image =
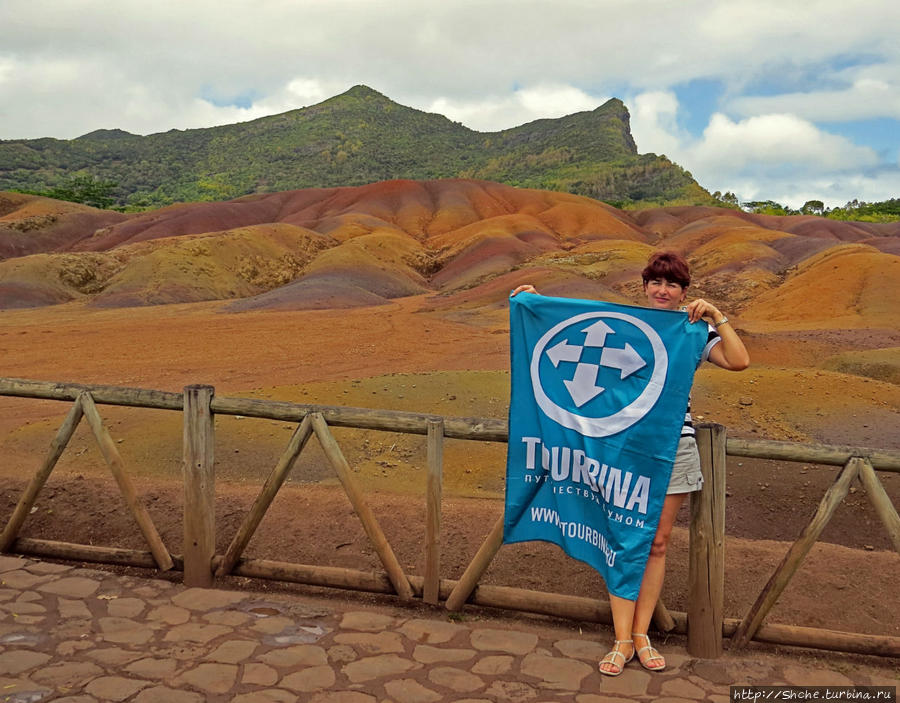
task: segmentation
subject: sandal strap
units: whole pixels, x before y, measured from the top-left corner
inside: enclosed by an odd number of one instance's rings
[[[660,654],[656,648],[652,646],[646,646],[641,648],[636,651],[636,655],[640,658],[643,652],[648,651],[651,653],[647,660],[658,659],[664,659]]]
[[[626,659],[624,654],[618,650],[620,644],[633,644],[633,640],[614,640],[614,646],[600,661],[601,664],[606,663],[622,668],[630,661]],[[615,662],[615,657],[620,657],[623,661],[621,666]]]
[[[648,663],[654,660],[659,660],[665,663],[665,659],[656,648],[652,646],[649,636],[645,633],[632,633],[632,637],[642,637],[646,639],[647,645],[636,650],[635,654],[640,661]],[[642,657],[642,652],[647,652],[651,653],[644,660]]]
[[[621,657],[623,661],[623,666],[625,663],[625,657],[622,653],[615,649],[614,649],[609,652],[602,658],[600,662],[601,664],[606,663],[610,664],[614,666],[620,666],[615,662],[615,657]]]

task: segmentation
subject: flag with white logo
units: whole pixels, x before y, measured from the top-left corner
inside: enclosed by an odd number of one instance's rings
[[[695,372],[707,341],[708,326],[704,323],[691,324],[685,312],[653,309],[602,302],[521,294],[510,299],[511,366],[512,370],[504,529],[504,543],[540,540],[556,543],[568,554],[592,566],[602,575],[611,594],[632,600],[636,599],[664,500]]]

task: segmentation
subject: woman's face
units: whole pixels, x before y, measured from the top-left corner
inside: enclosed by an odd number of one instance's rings
[[[682,304],[686,296],[684,288],[679,284],[668,280],[664,278],[654,278],[644,282],[644,290],[650,307],[661,309],[667,309],[674,310],[679,308]]]

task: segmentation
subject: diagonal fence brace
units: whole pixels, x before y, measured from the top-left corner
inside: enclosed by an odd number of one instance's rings
[[[82,403],[80,396],[74,403],[53,440],[47,457],[30,482],[23,493],[0,537],[0,552],[6,552],[12,547],[25,520],[29,514],[37,499],[39,493],[45,484],[76,429],[83,415]]]
[[[823,497],[814,515],[799,537],[792,545],[736,631],[732,639],[732,649],[736,650],[746,646],[756,633],[765,618],[797,571],[814,544],[830,520],[840,502],[848,495],[851,483],[859,475],[860,467],[864,460],[857,457],[851,457]]]
[[[141,531],[159,568],[163,571],[173,569],[174,563],[149,514],[138,496],[134,487],[124,468],[124,464],[112,439],[105,427],[94,403],[92,396],[86,391],[78,396],[85,416],[98,443],[102,454],[116,480],[121,492]]]
[[[231,573],[274,499],[278,491],[285,481],[313,432],[310,416],[307,415],[292,435],[287,446],[278,463],[269,476],[250,511],[229,546],[216,572],[216,576],[220,577]]]
[[[398,596],[403,600],[410,600],[414,597],[410,583],[374,515],[350,476],[350,467],[328,427],[321,413],[313,413],[311,419],[313,428],[325,454],[337,474],[352,505],[376,551]]]

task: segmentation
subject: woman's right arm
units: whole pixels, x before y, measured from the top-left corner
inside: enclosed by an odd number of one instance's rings
[[[533,286],[529,284],[523,284],[514,289],[511,293],[510,297],[514,297],[516,295],[520,293],[529,293],[538,294],[537,290]]]

